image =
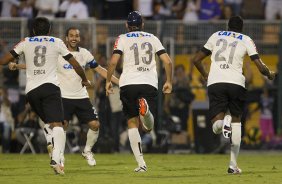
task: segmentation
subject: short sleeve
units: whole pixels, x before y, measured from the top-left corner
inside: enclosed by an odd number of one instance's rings
[[[204,48],[212,52],[214,47],[214,34],[211,36],[210,37],[204,46]]]
[[[248,56],[258,55],[257,49],[254,42],[250,37],[249,40],[248,38],[246,44],[247,52]]]
[[[85,55],[84,53],[85,61],[88,63],[94,60],[94,56],[87,50],[85,48]]]
[[[122,54],[124,51],[124,46],[122,42],[122,38],[120,35],[115,41],[114,48],[113,49],[113,53],[117,53]]]
[[[164,50],[165,52],[165,49],[161,42],[160,41],[156,36],[154,36],[156,53],[158,53],[160,51]]]
[[[68,55],[71,54],[69,50],[68,50],[66,46],[61,39],[58,39],[58,48],[60,55],[64,56],[63,57]]]
[[[15,57],[15,58],[22,54],[24,51],[25,44],[26,42],[24,38],[23,40],[22,40],[16,45],[15,45],[14,49],[9,52]]]

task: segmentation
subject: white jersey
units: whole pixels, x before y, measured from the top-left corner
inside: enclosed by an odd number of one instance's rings
[[[215,83],[231,83],[239,85],[245,88],[245,78],[242,71],[243,65],[243,61],[246,54],[253,56],[258,54],[256,47],[254,43],[251,38],[243,34],[230,31],[218,31],[212,35],[204,46],[204,48],[212,52],[211,59],[211,65],[209,74],[208,79],[208,86]]]
[[[66,61],[62,56],[59,57],[58,68],[58,77],[60,84],[61,93],[63,98],[72,99],[76,99],[89,98],[89,96],[85,86],[83,88],[81,84],[82,80],[79,75],[78,76],[71,64]],[[71,53],[81,66],[83,68],[84,68],[91,62],[96,62],[93,55],[87,50],[79,47],[77,51],[71,52]]]
[[[13,51],[15,55],[19,55],[24,54],[24,58],[26,63],[26,74],[27,80],[25,92],[27,93],[32,90],[43,84],[47,83],[51,83],[58,86],[59,83],[57,77],[57,64],[59,55],[65,56],[70,55],[70,53],[61,39],[53,37],[47,36],[38,36],[34,37],[28,37],[21,41],[20,43],[16,45]]]
[[[123,71],[120,77],[119,83],[120,87],[127,85],[138,84],[147,84],[158,88],[158,78],[157,74],[156,65],[155,54],[160,54],[165,52],[165,50],[159,39],[152,34],[144,32],[139,31],[135,31],[120,35],[117,39],[115,43],[114,49],[114,53],[118,53],[123,54]]]

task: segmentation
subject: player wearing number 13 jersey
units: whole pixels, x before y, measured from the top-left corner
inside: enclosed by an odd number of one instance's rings
[[[15,46],[15,48],[8,53],[0,60],[0,64],[7,64],[12,61],[20,55],[24,55],[27,81],[26,88],[26,93],[27,99],[32,108],[45,123],[48,123],[53,130],[53,144],[54,150],[52,153],[52,159],[50,164],[56,174],[64,174],[64,171],[59,166],[61,152],[62,154],[66,139],[62,125],[64,119],[60,88],[58,87],[57,70],[57,64],[59,55],[62,55],[73,67],[82,80],[82,84],[89,86],[90,85],[86,77],[83,69],[68,50],[64,44],[60,39],[54,37],[48,36],[51,28],[50,23],[48,19],[39,17],[34,20],[33,28],[34,37],[28,37]]]
[[[158,81],[155,54],[157,54],[164,63],[166,74],[166,81],[163,87],[163,93],[171,93],[172,87],[171,83],[172,77],[172,64],[170,58],[158,38],[152,34],[142,31],[144,25],[140,13],[136,11],[129,13],[126,26],[129,32],[121,35],[116,40],[112,57],[109,65],[106,86],[107,95],[112,92],[112,89],[110,80],[118,62],[123,55],[123,70],[119,80],[120,90],[120,97],[123,105],[123,109],[128,121],[128,132],[131,148],[138,164],[138,166],[135,170],[135,172],[141,172],[148,171],[143,157],[141,146],[141,139],[138,131],[139,123],[139,117],[141,121],[141,126],[147,131],[152,130],[154,122],[155,107],[157,95]]]
[[[241,138],[241,119],[245,98],[245,78],[242,71],[244,58],[247,53],[258,68],[260,72],[271,80],[274,78],[274,72],[270,71],[266,65],[260,59],[254,43],[250,37],[241,33],[243,28],[243,21],[240,16],[231,17],[228,23],[228,31],[219,31],[213,34],[201,50],[195,56],[192,60],[196,67],[207,81],[208,89],[210,118],[213,124],[213,131],[216,135],[222,132],[224,137],[231,138],[231,156],[228,173],[234,174],[238,174],[242,172],[237,165],[237,157],[239,153]],[[201,62],[207,55],[211,55],[211,65],[209,73],[206,72]],[[230,111],[231,117],[229,114]]]

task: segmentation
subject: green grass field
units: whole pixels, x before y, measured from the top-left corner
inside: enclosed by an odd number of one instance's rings
[[[145,173],[133,173],[136,164],[132,154],[96,154],[97,167],[89,167],[84,159],[78,154],[66,155],[65,176],[54,175],[48,164],[49,160],[47,154],[38,155],[24,154],[26,155],[12,154],[4,155],[0,153],[0,184],[6,184],[15,183],[20,184],[31,183],[35,184],[44,183],[53,184],[51,183],[84,184],[90,183],[97,184],[149,184],[179,184],[183,183],[204,184],[245,184],[249,183],[256,184],[282,184],[282,153],[241,153],[239,160],[240,166],[243,171],[242,175],[228,175],[226,172],[229,159],[229,155],[219,155],[167,154],[146,154],[145,159],[149,170]]]

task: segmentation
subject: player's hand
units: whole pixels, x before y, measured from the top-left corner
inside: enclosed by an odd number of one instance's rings
[[[268,77],[269,80],[274,80],[275,78],[276,73],[274,71],[270,71],[270,73]]]
[[[90,87],[91,86],[91,82],[88,80],[87,81],[83,81],[81,82],[83,87],[86,86],[86,87]]]
[[[112,83],[110,82],[106,82],[105,91],[106,89],[106,95],[108,96],[110,96],[108,95],[113,93]]]
[[[164,94],[170,94],[172,91],[172,86],[171,82],[167,82],[163,85],[163,89],[162,90]]]
[[[13,71],[16,70],[17,70],[17,63],[13,62],[10,62],[8,65],[9,69]]]

